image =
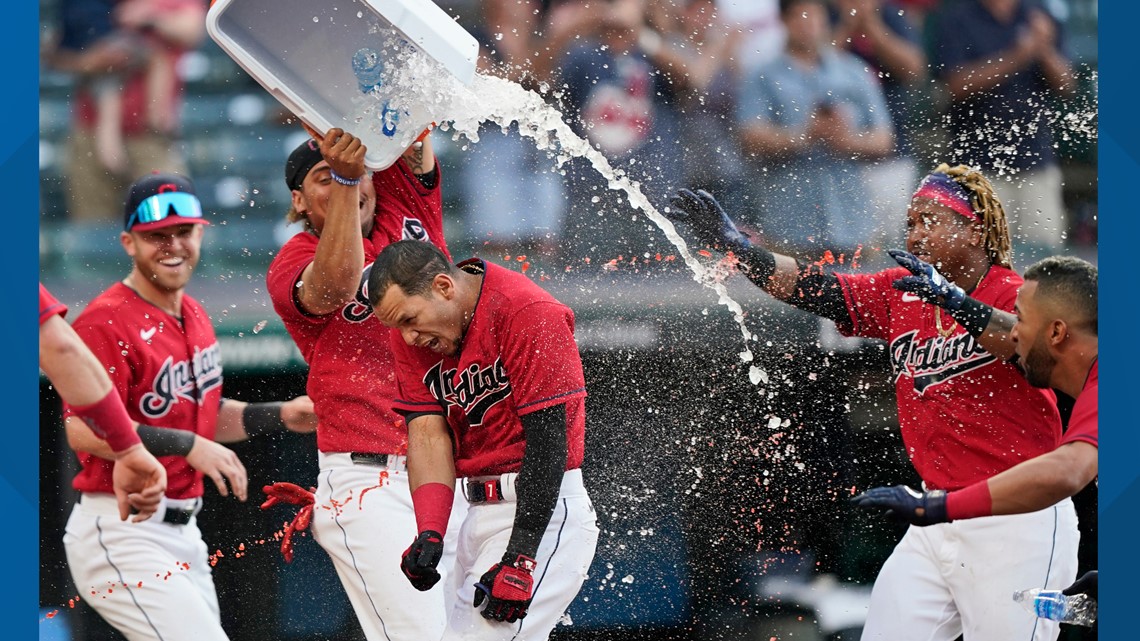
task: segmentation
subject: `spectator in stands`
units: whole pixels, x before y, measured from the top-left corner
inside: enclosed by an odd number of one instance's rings
[[[927,59],[921,44],[920,30],[907,18],[900,4],[893,0],[835,0],[836,17],[832,38],[834,46],[860,57],[880,80],[895,133],[895,147],[888,155],[864,166],[864,177],[875,220],[897,219],[893,212],[905,210],[909,202],[912,185],[918,180],[918,164],[911,134],[922,83],[927,78]],[[880,240],[883,246],[898,246],[903,240],[905,231],[901,221],[898,225],[886,226],[881,230],[886,236]]]
[[[121,125],[123,108],[122,97],[123,81],[128,75],[145,67],[148,57],[148,47],[141,34],[118,27],[112,17],[116,0],[63,0],[60,5],[61,31],[59,40],[54,49],[50,49],[45,57],[47,63],[54,68],[75,74],[76,85],[90,94],[97,116],[92,128],[95,158],[109,173],[122,175],[127,171],[127,158]]]
[[[1013,178],[1012,186],[1003,190],[1003,203],[1010,216],[1010,227],[1017,230],[1028,262],[1062,248],[1067,222],[1062,196],[1062,174],[1055,151],[1049,108],[1052,100],[1073,94],[1075,87],[1071,66],[1062,49],[1062,32],[1059,22],[1033,0],[964,0],[942,8],[932,26],[932,56],[937,77],[944,83],[950,99],[946,121],[951,137],[949,154],[973,165],[995,178]]]
[[[794,254],[809,253],[819,257],[825,250],[850,255],[881,226],[895,223],[895,216],[879,221],[873,217],[862,172],[867,162],[887,156],[894,148],[893,130],[880,83],[857,57],[829,45],[830,35],[827,10],[822,0],[781,0],[780,8],[788,39],[783,55],[744,79],[737,114],[739,141],[750,162],[754,204],[749,210],[760,214],[747,224],[759,228],[767,244]]]
[[[639,183],[641,192],[653,203],[664,205],[670,185],[680,176],[679,127],[675,103],[675,86],[638,40],[646,25],[646,0],[614,0],[589,6],[598,21],[594,33],[582,36],[582,42],[568,54],[560,68],[558,85],[564,86],[562,112],[568,115],[574,130],[618,168]],[[577,157],[566,165],[566,186],[571,216],[567,217],[562,246],[569,264],[600,260],[604,262],[642,254],[655,227],[640,218],[624,192],[609,188],[605,179],[589,162]]]
[[[176,145],[180,122],[180,101],[183,89],[176,67],[181,55],[199,45],[205,36],[206,3],[201,0],[120,0],[112,2],[89,0],[92,9],[100,5],[111,14],[89,14],[91,23],[104,25],[79,29],[82,37],[66,42],[81,47],[50,58],[64,70],[82,73],[85,80],[76,85],[73,97],[73,122],[68,141],[65,190],[69,217],[76,221],[109,222],[117,220],[123,196],[133,177],[153,170],[186,173],[185,164]],[[113,24],[114,36],[92,39],[92,35],[105,30],[107,24]],[[106,88],[109,83],[121,91],[109,94]],[[111,83],[100,80],[110,75],[113,79]]]
[[[783,52],[786,40],[786,34],[783,23],[780,17],[779,0],[751,0],[744,2],[737,0],[716,0],[717,12],[729,27],[727,34],[737,40],[733,52],[733,57],[743,73],[749,76],[760,67],[772,61]]]
[[[676,87],[679,116],[684,125],[680,128],[683,180],[685,184],[720,194],[725,202],[734,203],[741,197],[744,177],[743,162],[734,132],[734,117],[740,74],[739,62],[735,55],[745,35],[727,23],[713,0],[686,0],[675,5],[668,3],[656,4],[651,26],[646,26],[639,35],[639,45],[658,68],[666,71],[669,80]]]
[[[517,123],[505,128],[500,124],[488,121],[480,128],[479,139],[462,157],[463,213],[466,231],[477,253],[494,260],[507,255],[552,254],[557,246],[566,207],[561,178],[555,171],[555,160],[519,134]],[[481,0],[484,21],[472,30],[481,44],[480,71],[517,80],[532,88],[538,88],[532,60],[539,29],[548,14],[537,1],[520,4],[514,0]]]

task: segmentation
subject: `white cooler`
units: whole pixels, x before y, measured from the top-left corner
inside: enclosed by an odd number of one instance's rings
[[[381,170],[393,164],[426,127],[445,119],[443,114],[433,113],[430,103],[402,99],[401,84],[410,80],[399,72],[415,56],[434,65],[433,73],[449,73],[466,85],[473,83],[479,47],[475,38],[433,2],[421,0],[215,0],[207,14],[206,24],[209,35],[222,49],[298,118],[322,134],[332,127],[340,127],[358,136],[369,150],[364,161],[370,170]],[[380,66],[369,68],[369,62],[378,62]]]

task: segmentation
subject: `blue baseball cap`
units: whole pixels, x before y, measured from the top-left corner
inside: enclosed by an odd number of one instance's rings
[[[129,188],[124,208],[124,231],[146,231],[171,226],[186,224],[208,225],[210,223],[204,219],[202,208],[192,183],[187,177],[178,174],[154,172],[138,179]]]

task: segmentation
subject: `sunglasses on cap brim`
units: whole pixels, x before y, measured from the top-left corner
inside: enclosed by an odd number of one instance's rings
[[[148,197],[142,201],[128,219],[126,227],[128,231],[137,225],[152,223],[166,219],[172,216],[180,218],[195,219],[203,219],[203,214],[200,202],[195,195],[184,192],[165,192]]]

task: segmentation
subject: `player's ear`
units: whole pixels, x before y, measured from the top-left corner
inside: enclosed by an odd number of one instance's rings
[[[1049,343],[1055,347],[1060,345],[1068,336],[1069,332],[1066,321],[1059,319],[1055,319],[1049,323],[1048,333]]]
[[[124,231],[120,235],[120,240],[121,244],[128,256],[134,258],[136,251],[134,236],[128,232]]]
[[[437,292],[446,300],[451,300],[455,295],[455,282],[448,274],[440,273],[435,276],[433,280],[433,290]]]

